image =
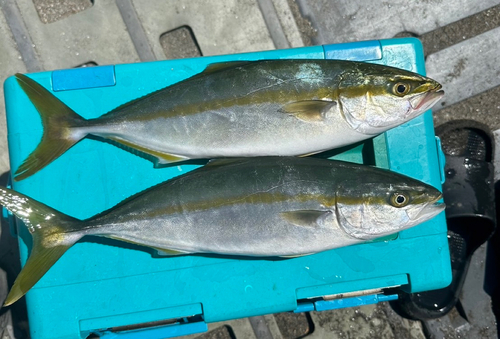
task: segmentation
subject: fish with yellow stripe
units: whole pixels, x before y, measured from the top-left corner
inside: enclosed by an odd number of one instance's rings
[[[0,203],[23,221],[33,237],[33,246],[30,256],[15,282],[4,304],[10,305],[23,296],[69,248],[85,236],[106,237],[145,246],[168,254],[207,253],[261,257],[289,257],[305,255],[362,242],[398,232],[430,219],[444,210],[444,204],[440,203],[441,193],[433,187],[409,177],[382,169],[345,162],[313,158],[283,157],[262,157],[215,160],[205,166],[151,188],[130,198],[111,209],[86,220],[78,220],[10,189],[0,187]]]
[[[427,110],[442,97],[441,85],[433,80],[408,71],[382,65],[350,61],[330,60],[262,60],[250,62],[229,62],[210,65],[202,73],[127,103],[97,118],[85,120],[49,91],[26,75],[17,74],[16,79],[41,116],[44,131],[40,144],[15,171],[15,180],[25,179],[45,167],[82,139],[90,135],[100,138],[124,148],[153,158],[156,165],[194,159],[265,156],[298,156],[307,155],[351,144],[372,137],[413,118]]]

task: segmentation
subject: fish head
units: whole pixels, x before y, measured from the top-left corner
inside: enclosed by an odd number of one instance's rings
[[[369,240],[395,233],[414,226],[426,221],[441,213],[445,208],[444,203],[440,203],[442,196],[441,192],[432,186],[399,174],[387,171],[387,173],[370,173],[355,180],[346,181],[340,185],[336,193],[336,211],[337,221],[340,226],[349,236],[363,240]]]
[[[444,94],[439,83],[431,79],[412,72],[386,66],[358,63],[358,67],[342,75],[339,88],[339,103],[345,119],[354,130],[367,135],[374,135],[382,133],[391,128],[395,127],[416,117],[432,107]]]

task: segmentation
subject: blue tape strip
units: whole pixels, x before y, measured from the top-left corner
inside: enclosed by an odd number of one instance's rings
[[[116,83],[114,66],[110,65],[111,66],[103,66],[79,68],[64,70],[52,71],[52,91],[58,91],[71,90],[101,87],[114,86]]]
[[[170,325],[122,332],[115,333],[110,331],[97,332],[101,339],[142,339],[169,338],[194,334],[208,331],[208,325],[204,322],[194,322],[196,323],[191,323],[175,325]]]
[[[314,311],[315,310],[314,305],[312,302],[307,302],[303,303],[299,303],[296,310],[294,310],[294,313],[298,313]]]
[[[398,299],[398,295],[396,294],[392,295],[378,295],[378,301],[381,302],[387,301],[396,300]]]
[[[382,49],[379,41],[375,40],[370,41],[365,41],[349,43],[335,44],[323,45],[324,50],[325,54],[325,59],[352,60],[350,61],[365,61],[378,60],[382,59]]]

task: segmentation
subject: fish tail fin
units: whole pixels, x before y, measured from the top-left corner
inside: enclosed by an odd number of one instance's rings
[[[18,181],[25,179],[45,167],[86,136],[87,133],[78,130],[78,127],[82,127],[86,125],[86,120],[77,114],[70,108],[37,82],[26,76],[19,73],[15,75],[17,81],[39,113],[42,121],[43,129],[43,135],[41,141],[37,147],[24,161],[16,171],[14,179]]]
[[[78,231],[81,221],[61,213],[37,201],[12,190],[0,186],[0,205],[2,205],[23,221],[33,237],[33,245],[31,253],[25,265],[16,279],[4,303],[4,307],[10,305],[25,295],[66,251],[83,236],[82,232]]]

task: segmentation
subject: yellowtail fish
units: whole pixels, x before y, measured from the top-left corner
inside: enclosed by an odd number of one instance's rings
[[[106,140],[126,149],[142,153],[155,160],[155,165],[194,159],[265,156],[298,156],[307,155],[351,144],[372,137],[415,117],[428,109],[443,96],[440,84],[433,80],[408,71],[381,65],[349,61],[329,60],[265,60],[250,62],[233,62],[211,65],[202,73],[125,104],[95,119],[85,120],[45,88],[25,75],[16,74],[17,81],[40,114],[44,131],[41,142],[15,172],[15,180],[27,178],[46,166],[79,141],[89,135]]]
[[[172,255],[191,253],[214,253],[226,255],[263,256],[300,256],[358,243],[401,231],[432,218],[444,209],[444,204],[438,203],[441,193],[433,187],[408,177],[382,169],[350,163],[312,158],[280,157],[264,157],[215,160],[203,167],[158,185],[128,199],[111,209],[86,220],[78,220],[19,193],[0,187],[0,203],[23,221],[33,237],[33,247],[30,256],[15,282],[4,304],[10,305],[23,296],[73,244],[88,235],[106,237],[149,247]]]

